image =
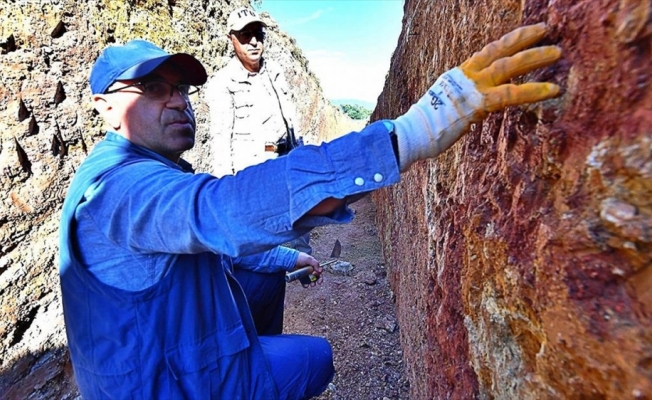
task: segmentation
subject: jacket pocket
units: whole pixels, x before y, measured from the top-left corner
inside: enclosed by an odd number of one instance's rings
[[[238,353],[249,347],[250,343],[243,325],[239,324],[228,331],[217,331],[198,342],[186,345],[185,344],[176,346],[166,351],[166,361],[171,372],[178,377],[185,374],[195,372],[210,366],[216,364],[218,359]]]
[[[253,101],[251,93],[249,87],[238,86],[230,89],[231,94],[233,97],[234,110],[234,114],[236,121],[248,118],[251,116],[251,110],[253,105]]]
[[[139,398],[143,397],[141,393],[141,388],[140,374],[136,372],[135,365],[131,363],[120,365],[116,365],[108,358],[105,363],[97,364],[100,366],[81,365],[84,363],[77,363],[74,367],[75,380],[81,395],[85,399],[112,399]]]
[[[221,366],[231,364],[233,359],[246,358],[248,354],[246,350],[251,346],[242,323],[228,330],[215,332],[199,341],[189,344],[184,344],[168,349],[165,355],[169,376],[169,386],[165,397],[173,398],[196,399],[221,398],[223,388],[229,386],[229,380],[247,379],[239,374],[230,374]]]

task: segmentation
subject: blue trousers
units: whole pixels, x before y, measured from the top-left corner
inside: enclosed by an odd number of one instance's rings
[[[334,375],[332,348],[325,338],[302,335],[282,335],[285,292],[285,273],[263,274],[235,268],[234,274],[246,294],[262,347],[268,361],[281,399],[293,400],[307,399],[317,396],[323,392],[331,381]]]

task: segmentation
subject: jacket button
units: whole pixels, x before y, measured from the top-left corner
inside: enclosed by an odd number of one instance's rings
[[[355,182],[354,180],[355,185],[359,186],[363,186],[365,182],[363,178],[359,177],[355,179]]]
[[[378,183],[382,182],[383,178],[384,178],[382,174],[378,173],[377,172],[374,176],[374,180],[377,184]]]

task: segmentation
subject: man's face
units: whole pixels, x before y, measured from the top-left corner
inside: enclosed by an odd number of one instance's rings
[[[107,122],[114,130],[135,144],[148,148],[175,162],[177,162],[183,152],[194,147],[196,123],[193,110],[189,100],[180,94],[179,89],[175,86],[183,82],[182,75],[177,69],[165,63],[147,76],[138,80],[118,81],[111,86],[108,91],[124,88],[113,93],[94,96],[95,105]],[[164,82],[173,86],[157,84],[151,85],[151,82]],[[128,87],[127,86],[139,83],[145,84]],[[153,90],[148,89],[161,89],[158,94]],[[173,95],[169,95],[171,89]]]
[[[258,71],[260,64],[260,58],[262,57],[264,49],[264,40],[265,36],[263,26],[260,22],[254,22],[247,25],[239,31],[232,31],[230,34],[230,38],[233,44],[236,55],[245,67],[247,69],[253,72]]]

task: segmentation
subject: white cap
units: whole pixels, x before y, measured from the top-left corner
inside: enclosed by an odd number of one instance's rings
[[[227,20],[227,32],[238,31],[242,29],[247,25],[254,22],[260,22],[264,27],[268,26],[260,18],[256,12],[246,7],[242,7],[235,10],[230,14]]]

